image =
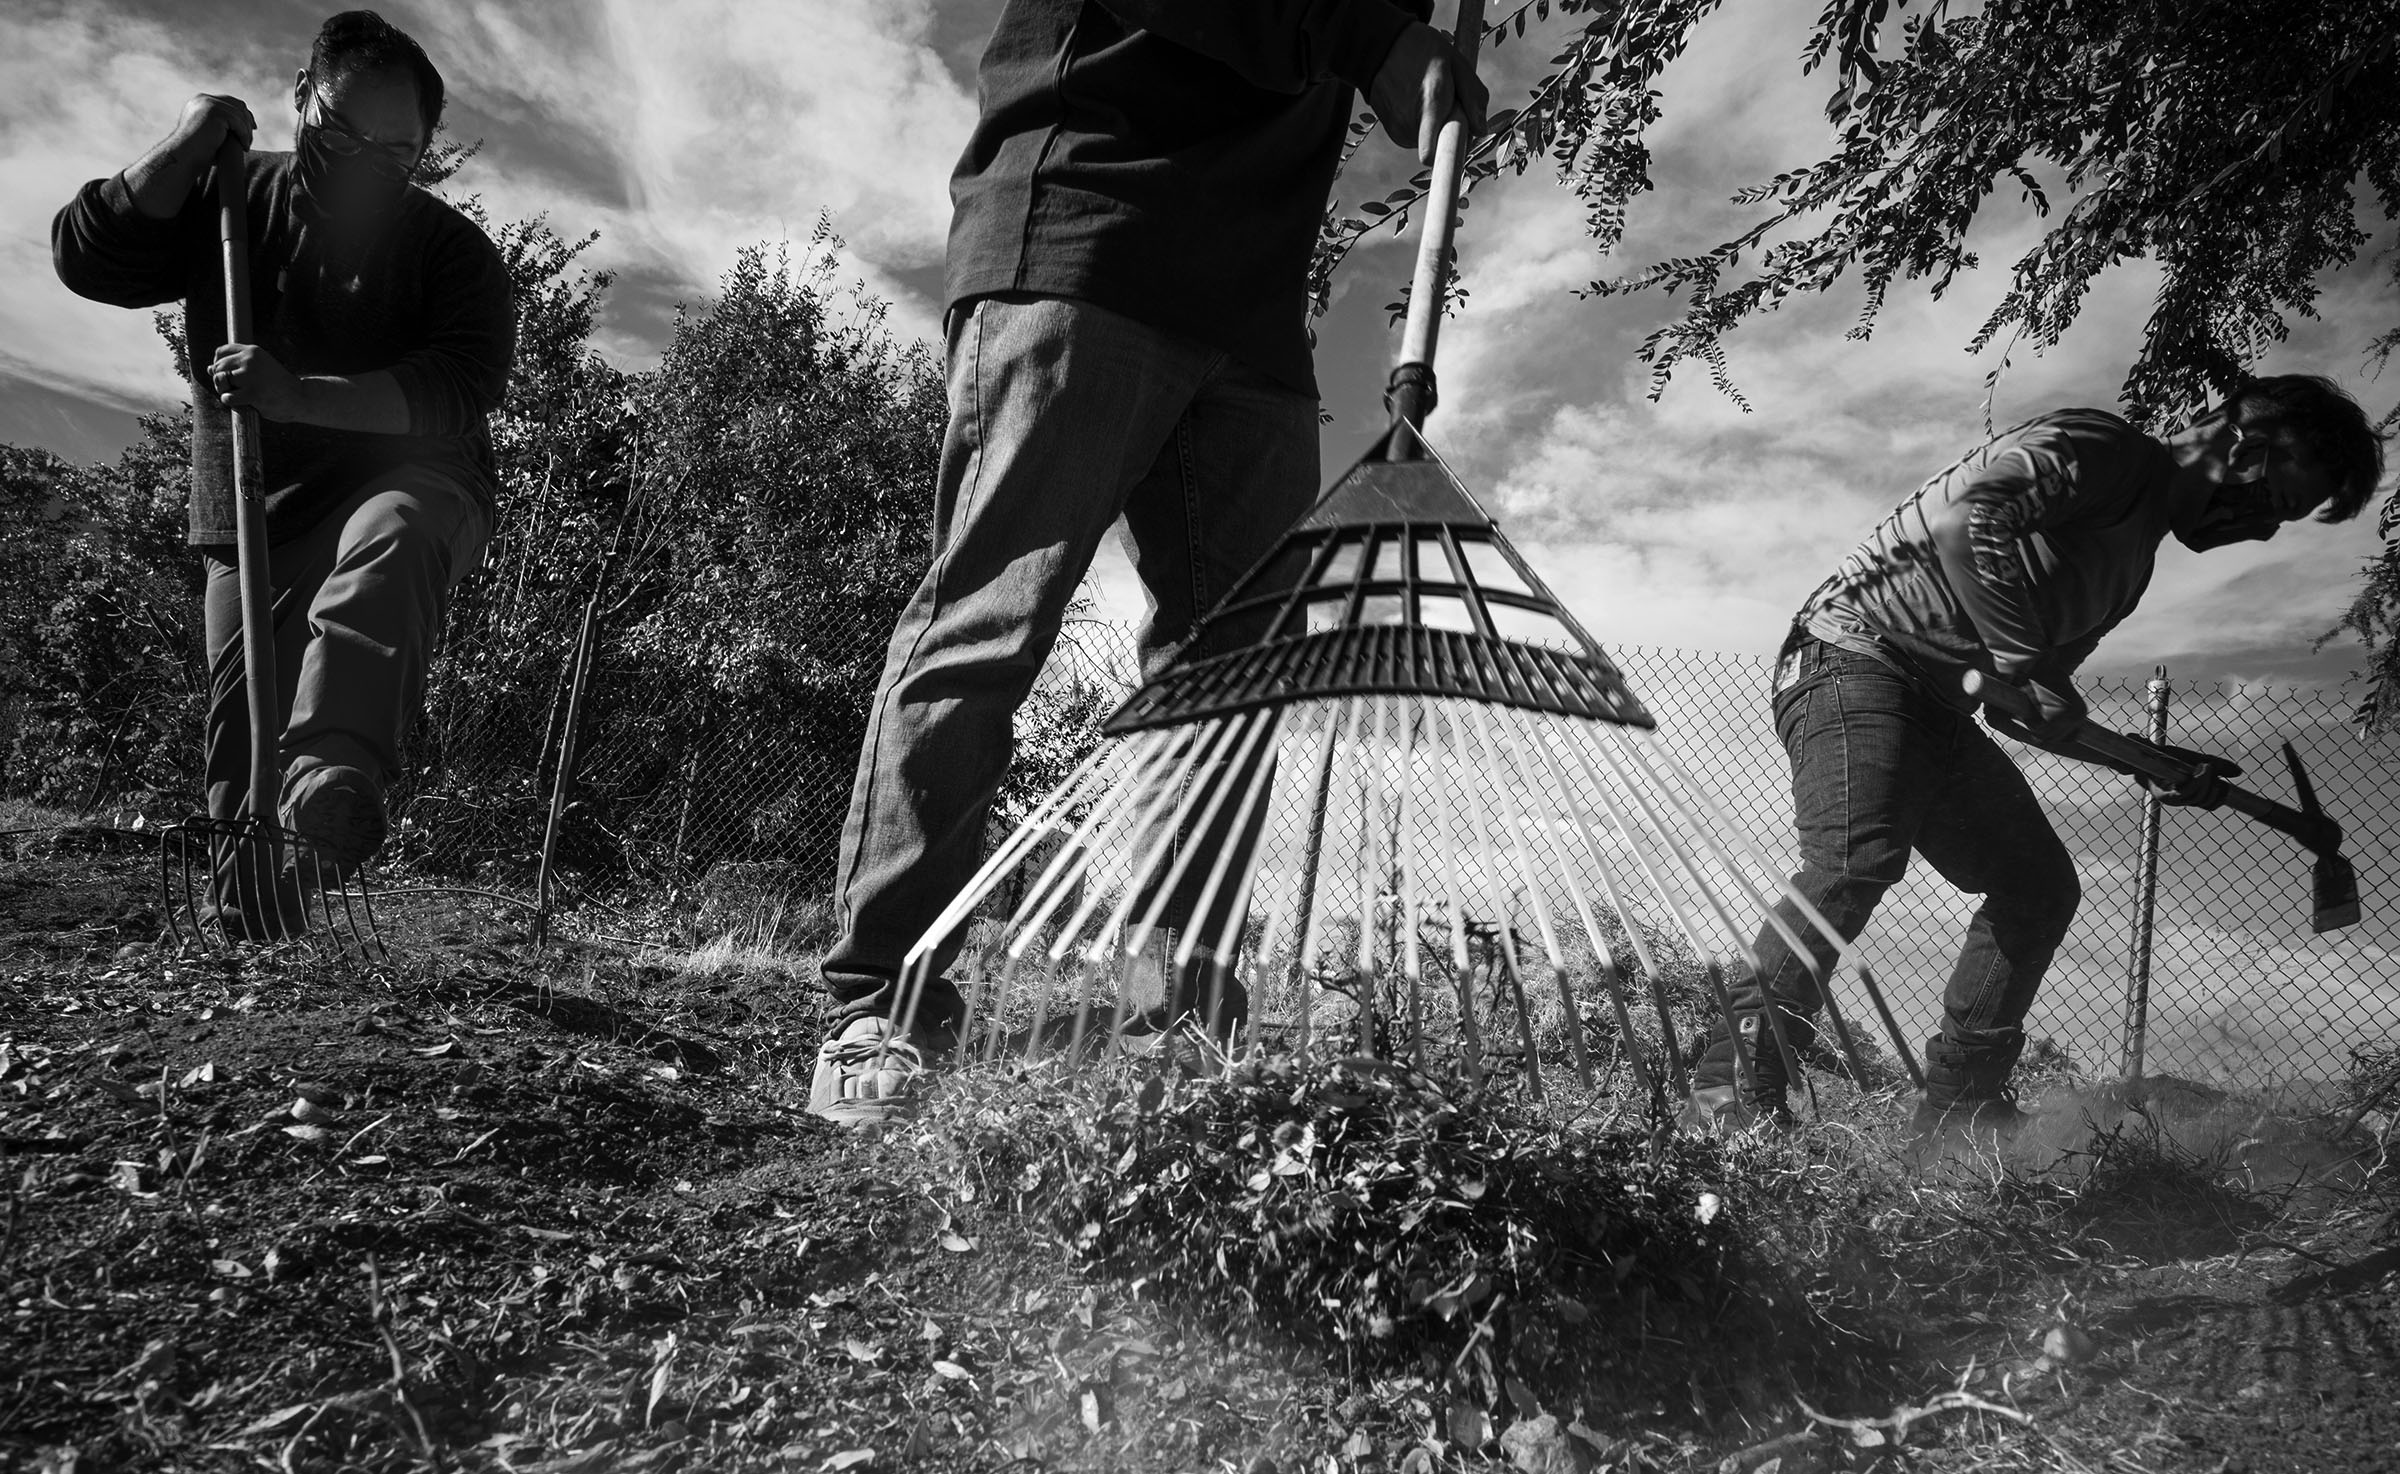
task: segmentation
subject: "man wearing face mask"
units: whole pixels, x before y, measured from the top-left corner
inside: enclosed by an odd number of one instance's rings
[[[2209,414],[2160,440],[2101,410],[2049,413],[1997,437],[1905,499],[1809,598],[1796,618],[1773,677],[1774,720],[1792,765],[1801,866],[1794,885],[1845,937],[1856,938],[1914,850],[1959,890],[1982,895],[1945,994],[1942,1030],[1926,1044],[1926,1093],[1910,1131],[1920,1141],[1952,1125],[2004,1131],[2017,1119],[2006,1085],[2025,1040],[2021,1024],[2081,898],[2075,866],[2019,770],[1978,724],[1962,678],[1974,670],[2023,686],[2042,712],[2038,725],[1993,724],[2014,739],[2050,748],[2070,739],[2086,715],[2072,677],[2102,638],[2135,609],[2169,534],[2196,553],[2263,538],[2313,511],[2326,523],[2358,515],[2382,474],[2383,444],[2358,405],[2328,379],[2287,375],[2250,381]],[[1766,1009],[1773,998],[1784,1036],[1797,1052],[1815,1040],[1817,981],[1772,927],[1755,942],[1761,970],[1733,990],[1733,1020],[1756,1071],[1745,1097],[1731,1036],[1721,1025],[1696,1073],[1692,1116],[1708,1122],[1788,1119],[1788,1072]],[[2208,758],[2194,782],[2165,801],[2212,808],[2223,802],[2232,765]],[[1784,901],[1785,920],[1815,947],[1821,973],[1835,953]]]
[[[241,100],[209,94],[192,99],[167,137],[119,174],[87,184],[53,222],[57,275],[78,295],[125,308],[184,301],[188,377],[193,387],[194,461],[188,537],[208,561],[204,617],[212,690],[205,735],[209,812],[231,818],[244,807],[249,744],[235,563],[229,410],[252,406],[260,420],[285,776],[277,817],[341,866],[362,864],[384,841],[384,790],[397,769],[399,744],[422,703],[426,673],[451,590],[480,564],[495,516],[495,469],[486,420],[506,392],[515,331],[511,285],[500,253],[470,219],[409,182],[441,117],[445,94],[439,72],[412,39],[368,10],[326,20],[294,85],[295,150],[249,153],[244,161],[255,343],[226,342],[214,160],[227,137],[249,146],[256,124]],[[274,937],[299,925],[295,898],[237,894],[220,884],[209,905],[237,933]]]

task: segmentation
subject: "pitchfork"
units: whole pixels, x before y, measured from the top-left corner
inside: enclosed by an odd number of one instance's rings
[[[371,953],[382,949],[363,875],[325,855],[313,842],[275,822],[281,778],[278,750],[282,725],[277,698],[271,580],[266,534],[261,455],[255,409],[240,406],[230,411],[236,523],[236,557],[251,758],[242,812],[231,818],[198,814],[162,831],[160,858],[161,908],[174,939],[206,942],[212,929],[221,940],[282,940],[311,930],[311,915],[337,943]],[[215,164],[227,341],[253,342],[244,146],[229,136]],[[195,885],[194,860],[205,866],[205,881]]]

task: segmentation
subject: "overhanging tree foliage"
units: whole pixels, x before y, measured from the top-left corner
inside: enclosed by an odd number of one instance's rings
[[[2040,241],[2009,267],[2009,287],[1970,345],[2054,345],[2106,268],[2141,258],[2162,273],[2142,344],[2122,386],[2127,414],[2152,426],[2186,415],[2229,387],[2299,317],[2312,317],[2325,275],[2352,260],[2400,216],[2400,0],[1828,0],[1796,65],[1826,76],[1833,147],[1817,162],[1779,174],[1735,197],[1758,211],[1746,229],[1714,247],[1591,282],[1593,296],[1661,290],[1680,299],[1679,313],[1643,341],[1654,395],[1680,366],[1696,362],[1738,400],[1725,342],[1742,323],[1856,274],[1865,302],[1850,336],[1867,338],[1893,284],[1923,280],[1937,296],[1979,264],[1966,239],[1996,190],[2018,195],[2049,223]],[[1590,237],[1603,257],[1619,246],[1632,202],[1652,188],[1649,136],[1662,117],[1659,79],[1723,0],[1526,0],[1490,26],[1492,44],[1560,38],[1545,74],[1479,149],[1479,176],[1545,161],[1582,202]],[[2388,502],[2381,527],[2388,543],[2344,625],[2369,644],[2373,687],[2400,693],[2400,556]],[[1327,261],[1413,202],[1406,190],[1327,226]],[[2369,351],[2378,368],[2400,347],[2400,296]],[[2400,250],[2385,259],[2400,288]]]

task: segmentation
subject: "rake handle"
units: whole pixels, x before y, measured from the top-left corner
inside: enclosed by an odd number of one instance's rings
[[[1432,371],[1448,284],[1448,269],[1469,141],[1462,118],[1454,114],[1437,126],[1429,113],[1421,125],[1432,137],[1432,162],[1400,356],[1394,370],[1392,404],[1395,419],[1412,427],[1420,426],[1432,410],[1435,397]],[[1460,0],[1452,44],[1463,66],[1462,82],[1473,77],[1483,29],[1483,0]]]
[[[235,497],[236,563],[251,744],[248,790],[250,815],[272,823],[279,782],[277,755],[281,725],[277,715],[271,582],[267,548],[258,426],[255,409],[244,407],[229,411]],[[246,198],[246,149],[229,136],[217,155],[215,168],[227,338],[232,344],[253,342]]]

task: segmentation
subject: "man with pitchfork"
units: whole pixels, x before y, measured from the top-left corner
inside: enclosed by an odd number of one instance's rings
[[[167,137],[119,173],[86,185],[53,223],[57,275],[78,295],[125,308],[184,300],[186,365],[193,392],[194,460],[188,536],[207,558],[204,622],[212,694],[205,723],[206,800],[212,818],[244,817],[251,739],[244,687],[229,410],[250,406],[259,416],[271,574],[282,781],[276,819],[340,872],[365,863],[386,838],[385,788],[398,769],[400,743],[419,710],[450,592],[480,565],[495,515],[495,467],[485,419],[506,393],[515,333],[512,287],[500,254],[473,221],[410,182],[444,110],[443,79],[414,40],[370,11],[346,11],[325,21],[293,86],[294,151],[248,153],[244,161],[255,343],[229,342],[216,229],[214,162],[228,137],[248,147],[257,126],[248,105],[227,95],[193,97]],[[213,868],[204,914],[236,936],[270,940],[300,929],[305,909],[294,874],[256,876],[236,845]]]

